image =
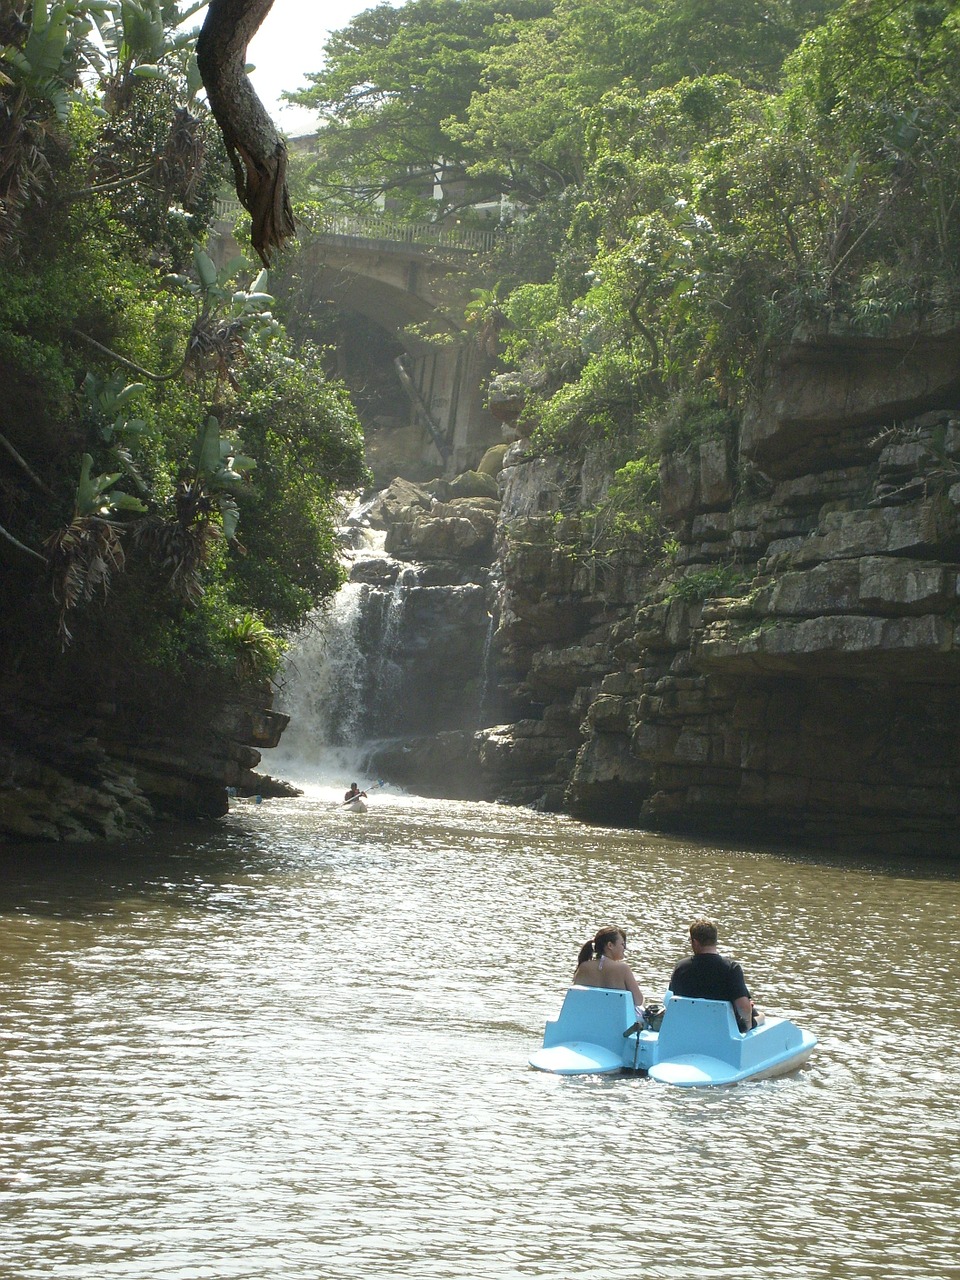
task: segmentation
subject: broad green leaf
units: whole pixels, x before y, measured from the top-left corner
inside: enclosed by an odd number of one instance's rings
[[[45,101],[52,107],[57,118],[61,123],[65,123],[67,119],[72,96],[64,84],[59,80],[53,77],[49,77],[33,82],[32,86],[35,96]]]
[[[209,416],[204,426],[199,429],[197,441],[197,462],[196,469],[199,474],[215,475],[221,466],[221,458],[219,420],[213,416]]]
[[[203,289],[210,289],[217,285],[218,275],[216,267],[212,260],[198,245],[194,250],[194,264]]]
[[[110,509],[119,510],[132,511],[142,513],[146,511],[147,507],[140,499],[133,495],[123,492],[110,496],[109,503]]]
[[[122,473],[119,472],[115,473],[104,473],[92,479],[92,484],[97,496],[102,496],[120,477]]]
[[[48,17],[44,0],[35,0],[33,25],[23,51],[25,59],[29,64],[33,75],[39,80],[56,75],[61,71],[69,30],[70,15],[65,5],[54,5]]]
[[[238,254],[229,260],[220,270],[217,277],[218,283],[222,286],[226,286],[229,282],[237,273],[241,269],[247,265],[247,260],[242,254]]]
[[[144,480],[129,450],[121,446],[116,449],[117,456],[123,467],[125,472],[134,482],[140,494],[146,495],[150,494],[150,488]]]
[[[121,7],[124,42],[128,47],[132,56],[144,56],[154,59],[165,52],[165,36],[163,19],[158,7],[152,0],[147,0],[143,5],[133,0],[122,0]]]
[[[227,496],[220,496],[219,503],[223,524],[224,535],[230,541],[234,540],[239,520],[239,509],[235,501]]]
[[[200,288],[194,280],[186,276],[179,274],[172,273],[163,276],[163,282],[166,286],[181,288],[195,296],[200,293]]]
[[[81,468],[76,497],[76,513],[80,515],[91,514],[94,509],[97,493],[96,487],[91,481],[90,476],[93,460],[90,454],[84,453],[81,460]]]
[[[118,407],[122,407],[133,397],[146,390],[146,384],[138,382],[128,384],[116,395],[115,402]]]
[[[203,87],[203,82],[199,70],[195,55],[191,54],[188,60],[187,66],[186,77],[188,96],[190,102]]]

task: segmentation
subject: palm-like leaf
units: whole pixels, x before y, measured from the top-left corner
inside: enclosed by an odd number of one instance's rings
[[[222,504],[208,492],[202,479],[180,481],[175,496],[175,519],[151,517],[137,523],[133,532],[134,543],[146,556],[173,594],[190,604],[197,604],[203,596],[202,571],[209,562],[215,546],[224,537],[224,530],[213,518]]]
[[[106,598],[113,574],[123,571],[125,560],[121,539],[123,529],[115,522],[97,515],[81,515],[50,536],[44,544],[54,597],[60,607],[58,627],[62,645],[66,647],[73,637],[66,623],[67,614],[79,605],[89,602],[99,589]]]
[[[50,122],[66,120],[73,72],[64,59],[72,37],[90,29],[86,17],[71,5],[55,4],[48,15],[45,0],[34,0],[31,25],[27,26],[20,14],[4,14],[2,36],[14,38],[0,47],[0,221],[0,252],[14,246],[21,212],[31,195],[39,190],[49,168],[42,149]]]

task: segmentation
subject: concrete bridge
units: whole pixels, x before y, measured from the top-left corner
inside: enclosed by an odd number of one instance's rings
[[[486,448],[503,439],[500,423],[484,408],[484,391],[494,364],[463,329],[462,311],[472,290],[483,283],[475,267],[479,255],[493,247],[497,232],[439,223],[410,224],[375,215],[361,216],[331,216],[301,239],[300,272],[317,304],[361,315],[394,338],[403,351],[394,361],[394,373],[405,395],[409,413],[407,426],[419,429],[420,464],[448,476],[476,465]],[[221,201],[217,208],[217,229],[223,234],[240,208],[237,201]]]

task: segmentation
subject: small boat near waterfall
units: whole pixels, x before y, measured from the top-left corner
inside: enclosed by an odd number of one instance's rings
[[[226,792],[228,808],[232,808],[239,804],[244,804],[261,805],[263,802],[263,796],[258,793],[241,795],[236,787],[228,786]]]
[[[362,797],[357,796],[343,803],[341,807],[350,812],[367,812],[367,805]]]
[[[668,996],[659,1030],[652,1030],[638,1017],[631,995],[625,991],[573,986],[566,993],[559,1017],[546,1023],[542,1047],[529,1058],[531,1067],[561,1075],[608,1074],[624,1071],[639,1071],[660,1082],[683,1087],[700,1087],[735,1084],[747,1080],[768,1078],[792,1072],[808,1060],[818,1040],[788,1019],[768,1015],[762,1025],[741,1034],[730,1002]]]

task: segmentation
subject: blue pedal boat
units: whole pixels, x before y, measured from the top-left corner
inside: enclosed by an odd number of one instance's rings
[[[566,992],[559,1018],[547,1021],[542,1046],[528,1061],[536,1069],[561,1075],[608,1074],[624,1071],[640,1071],[657,1081],[682,1087],[701,1087],[733,1084],[746,1080],[768,1078],[792,1072],[808,1060],[818,1040],[788,1019],[768,1015],[763,1025],[741,1034],[730,1002],[668,996],[659,1032],[643,1027],[629,992],[574,986]]]

